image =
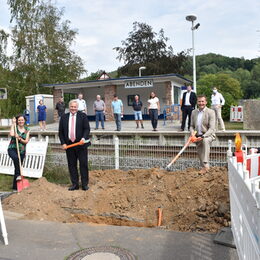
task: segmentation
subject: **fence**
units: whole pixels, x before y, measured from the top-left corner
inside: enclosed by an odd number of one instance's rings
[[[125,170],[147,168],[165,168],[172,159],[181,149],[186,141],[185,139],[174,143],[168,142],[162,145],[159,139],[147,139],[143,138],[137,139],[131,139],[120,137],[111,137],[111,139],[106,139],[106,141],[99,139],[93,140],[88,152],[89,164],[91,169],[120,169]],[[180,158],[172,166],[170,170],[183,170],[190,167],[199,167],[199,161],[198,159],[195,145],[191,144],[184,152]],[[211,166],[227,166],[226,157],[227,145],[220,145],[211,147],[210,162]],[[52,152],[47,154],[47,160],[49,163],[61,166],[66,164],[66,158],[65,153],[57,152]]]
[[[232,153],[229,152],[228,166],[229,170],[229,189],[230,193],[231,215],[231,220],[232,230],[239,257],[239,259],[248,260],[256,260],[260,259],[260,191],[259,187],[260,181],[260,176],[254,177],[251,171],[251,176],[248,170],[248,160],[253,158],[250,156],[245,156],[244,165],[236,162],[236,157],[232,157]],[[257,153],[258,160],[259,162],[260,155]]]

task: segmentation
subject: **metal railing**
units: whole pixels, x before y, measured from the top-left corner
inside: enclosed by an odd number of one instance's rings
[[[88,157],[90,169],[120,169],[125,170],[147,168],[160,168],[164,169],[172,159],[180,151],[184,144],[184,141],[173,144],[169,142],[165,144],[161,144],[159,139],[130,139],[118,138],[117,136],[111,139],[105,141],[101,139],[94,140],[88,150]],[[191,144],[184,152],[178,160],[171,166],[170,170],[183,170],[191,167],[195,168],[200,167],[195,144]],[[226,158],[227,146],[215,146],[211,146],[210,161],[211,166],[227,166]],[[67,165],[65,152],[60,151],[56,152],[52,151],[47,154],[47,162],[58,165]]]

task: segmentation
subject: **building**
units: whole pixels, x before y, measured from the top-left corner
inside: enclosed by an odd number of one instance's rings
[[[177,74],[166,74],[164,75],[158,75],[138,77],[128,77],[112,79],[108,77],[103,77],[97,80],[73,83],[51,84],[44,84],[43,87],[53,88],[54,104],[58,102],[59,97],[70,94],[71,98],[76,97],[78,93],[82,93],[87,103],[88,116],[90,120],[94,119],[93,103],[96,99],[96,95],[100,95],[105,102],[107,107],[107,120],[112,120],[113,116],[111,113],[111,104],[114,94],[117,94],[124,104],[124,119],[133,119],[133,114],[132,103],[135,95],[138,94],[143,104],[143,111],[144,117],[148,113],[147,109],[148,105],[147,101],[149,98],[150,92],[154,91],[157,95],[160,101],[161,109],[160,114],[162,115],[165,106],[173,104],[179,104],[181,99],[182,87],[187,84],[191,84],[191,81]],[[59,119],[56,111],[53,116],[56,122]]]

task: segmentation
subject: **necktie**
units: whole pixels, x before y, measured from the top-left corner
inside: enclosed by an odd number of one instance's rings
[[[70,140],[73,142],[74,142],[76,138],[75,137],[75,115],[72,115],[71,122],[70,136]]]

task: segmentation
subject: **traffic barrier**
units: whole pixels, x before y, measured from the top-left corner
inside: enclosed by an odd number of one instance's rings
[[[2,233],[3,238],[5,246],[6,245],[8,245],[8,239],[7,235],[8,236],[6,228],[5,220],[4,218],[2,206],[1,201],[1,196],[0,198],[0,222]]]
[[[254,164],[259,161],[260,153],[253,156],[245,155],[244,163],[237,163],[236,157],[232,155],[231,151],[229,151],[228,165],[229,183],[231,214],[231,223],[234,239],[239,257],[239,259],[248,260],[256,260],[260,259],[260,191],[259,187],[260,183],[260,176],[255,176],[258,171],[258,167]]]
[[[38,178],[42,177],[44,165],[45,161],[49,138],[46,136],[45,140],[36,141],[36,139],[32,137],[26,146],[26,156],[23,163],[23,175],[27,177]],[[2,140],[1,138],[0,143],[0,173],[12,175],[14,174],[14,168],[12,159],[9,156],[7,151],[10,140]]]
[[[243,122],[243,107],[241,106],[231,106],[230,111],[230,122]]]

